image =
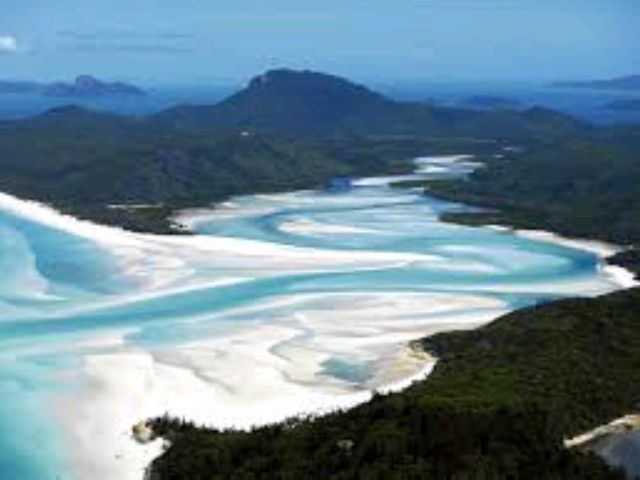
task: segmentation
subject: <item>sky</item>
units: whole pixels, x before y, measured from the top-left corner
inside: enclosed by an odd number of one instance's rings
[[[217,84],[240,81],[270,68],[283,67],[324,71],[360,80],[411,82],[427,81],[520,80],[525,81],[594,78],[640,73],[640,0],[144,0],[0,0],[0,79],[66,79],[82,73],[149,84]]]

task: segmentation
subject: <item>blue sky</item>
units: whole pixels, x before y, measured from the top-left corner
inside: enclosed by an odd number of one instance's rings
[[[223,0],[0,0],[0,77],[5,78],[63,79],[82,73],[146,83],[194,83],[239,81],[272,67],[310,68],[370,81],[476,80],[481,79],[535,80],[601,77],[640,72],[640,0]]]

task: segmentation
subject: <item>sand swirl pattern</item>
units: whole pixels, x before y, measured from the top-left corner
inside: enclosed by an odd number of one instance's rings
[[[546,299],[571,295],[594,295],[618,288],[629,280],[620,269],[603,268],[601,257],[612,249],[599,244],[564,241],[538,233],[516,235],[500,229],[463,227],[440,222],[439,213],[467,207],[431,199],[419,191],[393,188],[394,176],[356,180],[353,188],[341,192],[309,191],[240,197],[211,209],[184,212],[178,220],[193,230],[194,236],[168,237],[130,233],[66,217],[46,207],[0,193],[0,392],[0,467],[18,478],[141,478],[143,468],[158,452],[161,445],[137,446],[129,436],[131,425],[141,419],[167,412],[213,425],[246,427],[299,414],[350,406],[366,400],[374,390],[399,388],[429,372],[433,364],[408,354],[406,342],[435,332],[477,326],[505,312]],[[402,180],[465,174],[478,167],[468,156],[418,158],[415,173]]]

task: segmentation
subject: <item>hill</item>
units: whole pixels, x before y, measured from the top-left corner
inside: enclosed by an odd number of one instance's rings
[[[596,457],[563,448],[563,439],[632,411],[640,397],[640,332],[637,328],[640,309],[640,288],[593,299],[567,300],[511,313],[478,330],[440,334],[424,340],[421,345],[441,358],[430,377],[401,393],[375,397],[371,402],[342,413],[259,428],[250,433],[196,428],[190,424],[165,418],[155,419],[154,428],[172,444],[152,465],[151,479],[162,480],[226,478],[231,479],[422,479],[623,479],[622,473],[610,470]]]
[[[75,107],[58,108],[24,122],[7,123],[0,126],[0,190],[23,197],[40,200],[76,215],[137,230],[172,231],[166,217],[170,210],[182,206],[206,205],[234,194],[300,188],[322,183],[330,174],[350,172],[348,163],[339,161],[310,143],[298,140],[264,136],[221,135],[214,137],[175,135],[139,120],[108,114],[100,114]],[[158,206],[161,211],[145,210],[109,209],[110,204],[148,204]]]
[[[273,70],[252,79],[247,87],[218,104],[211,106],[182,106],[160,113],[159,117],[175,123],[183,127],[212,126],[223,128],[258,130],[272,130],[300,133],[312,131],[328,131],[338,123],[344,122],[346,118],[373,110],[379,110],[387,113],[394,108],[394,103],[362,86],[356,85],[339,77],[307,71]]]
[[[154,118],[181,131],[223,130],[280,133],[299,135],[423,135],[514,138],[529,138],[533,136],[551,136],[588,129],[586,125],[576,119],[547,109],[535,108],[524,112],[498,111],[479,111],[470,109],[439,107],[418,103],[396,102],[365,87],[334,76],[309,71],[273,70],[252,79],[245,89],[216,105],[180,106],[157,114]]]
[[[345,174],[352,175],[381,174],[407,170],[406,160],[429,151],[457,152],[461,149],[484,149],[493,147],[483,142],[405,137],[310,139],[274,134],[208,133],[177,131],[144,118],[131,118],[70,106],[57,108],[27,120],[0,123],[0,191],[45,202],[74,215],[135,230],[173,233],[169,220],[172,210],[186,207],[205,206],[233,195],[321,187],[332,176]],[[143,209],[126,207],[139,204],[149,205]]]

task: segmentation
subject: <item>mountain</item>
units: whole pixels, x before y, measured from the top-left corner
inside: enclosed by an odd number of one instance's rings
[[[566,81],[556,82],[551,85],[558,87],[579,88],[583,88],[605,90],[640,90],[640,75],[630,75],[609,79],[603,79],[587,81]]]
[[[372,134],[419,135],[448,135],[528,138],[532,135],[551,135],[583,129],[585,125],[572,117],[548,110],[544,118],[538,119],[539,109],[524,112],[502,111],[481,111],[469,109],[431,106],[420,103],[397,102],[365,87],[335,76],[309,71],[273,70],[252,79],[244,89],[217,105],[179,106],[159,113],[153,119],[182,131],[226,131],[272,132],[301,135],[368,135]],[[550,118],[554,126],[553,130],[547,128]]]
[[[232,96],[217,106],[218,114],[226,117],[229,123],[241,125],[245,123],[290,129],[294,129],[298,123],[311,125],[315,128],[324,128],[351,116],[374,109],[393,108],[392,102],[382,96],[364,87],[334,76],[306,71],[298,72],[287,70],[274,70],[254,78],[245,89]]]
[[[146,94],[142,90],[135,86],[120,82],[107,82],[101,81],[94,77],[89,75],[79,75],[72,83],[62,82],[56,82],[44,86],[42,90],[43,94],[47,96],[58,97],[102,97],[125,96],[141,96]]]
[[[373,111],[387,111],[395,107],[394,102],[364,87],[335,76],[309,71],[296,71],[281,69],[269,71],[252,79],[247,87],[218,104],[210,106],[180,106],[161,113],[159,117],[182,126],[204,125],[238,129],[252,129],[302,132],[331,130],[333,126],[345,123],[346,119]]]

